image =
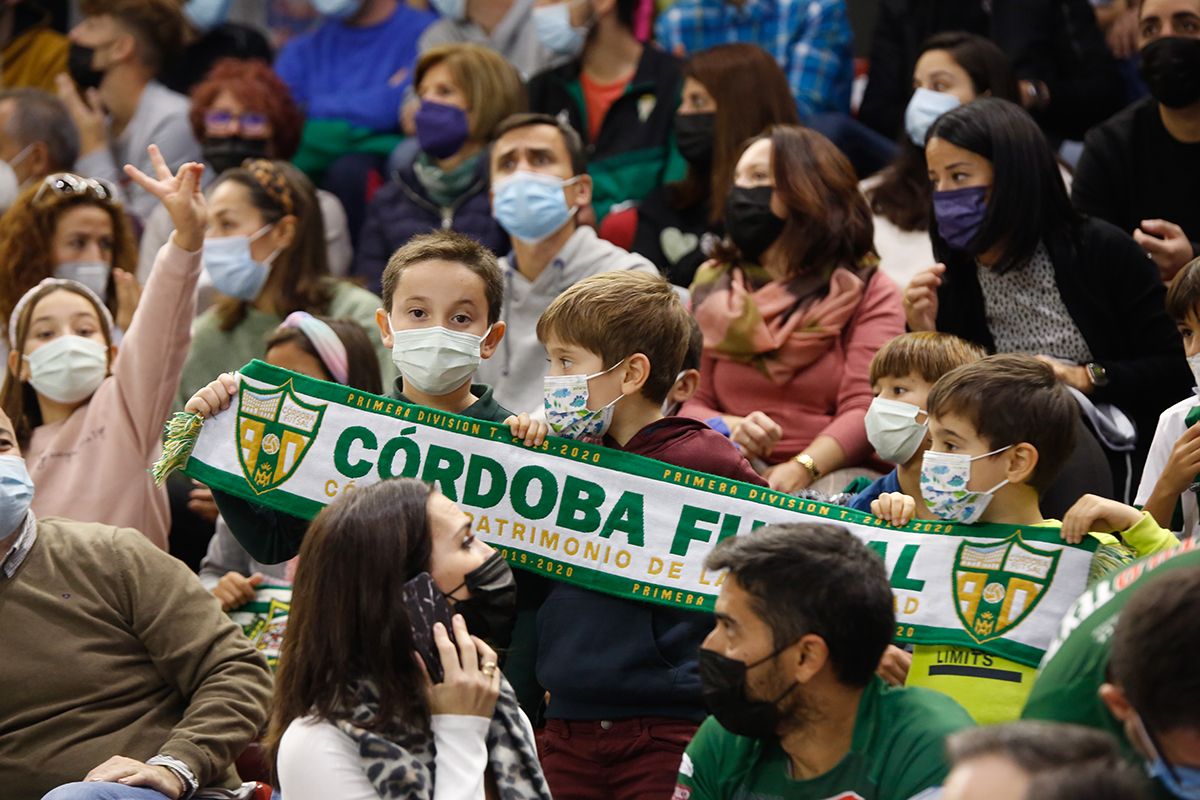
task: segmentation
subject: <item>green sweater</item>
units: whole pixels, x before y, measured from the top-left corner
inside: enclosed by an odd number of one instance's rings
[[[733,735],[711,717],[703,723],[689,745],[682,760],[674,797],[695,800],[726,800],[730,798],[753,798],[757,800],[840,800],[847,797],[862,800],[906,800],[931,787],[940,786],[947,772],[943,742],[950,733],[972,726],[972,719],[956,702],[938,693],[918,688],[890,688],[873,676],[860,699],[849,752],[828,772],[807,780],[792,779],[789,773],[790,757],[782,750],[778,738],[759,740]]]
[[[239,785],[231,763],[257,735],[266,718],[272,683],[265,661],[186,566],[131,529],[47,517],[37,522],[37,540],[11,579],[0,578],[0,684],[7,688],[0,692],[0,795],[6,798],[35,798],[64,783],[82,780],[90,770],[116,754],[143,761],[164,754],[186,763],[201,785]]]
[[[283,322],[283,317],[266,313],[248,306],[244,319],[231,331],[221,331],[215,309],[210,309],[197,318],[193,326],[191,349],[184,367],[177,397],[176,411],[181,409],[195,392],[216,378],[220,373],[238,370],[254,358],[263,358],[266,340],[277,326]],[[396,375],[389,350],[382,345],[375,321],[375,313],[383,304],[377,296],[351,283],[333,280],[334,287],[329,305],[321,314],[328,317],[353,319],[363,326],[371,342],[375,343],[384,385],[388,384]]]
[[[1136,763],[1142,760],[1129,743],[1122,724],[1114,719],[1099,696],[1099,688],[1109,680],[1108,665],[1112,639],[1121,612],[1132,597],[1158,575],[1173,569],[1200,569],[1200,549],[1190,540],[1181,546],[1138,561],[1106,577],[1089,588],[1064,616],[1058,638],[1048,649],[1021,718],[1078,724],[1103,730],[1112,734],[1125,755]],[[1181,670],[1195,666],[1180,664]]]

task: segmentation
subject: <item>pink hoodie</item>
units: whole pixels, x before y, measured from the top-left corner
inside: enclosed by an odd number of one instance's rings
[[[36,427],[24,456],[36,490],[31,508],[37,516],[57,516],[136,529],[161,548],[166,549],[171,517],[165,488],[156,488],[148,471],[161,449],[161,430],[173,403],[191,340],[191,324],[195,314],[195,289],[201,269],[200,251],[188,252],[169,242],[160,249],[131,324],[122,341],[111,375],[103,381],[90,400],[64,421]]]

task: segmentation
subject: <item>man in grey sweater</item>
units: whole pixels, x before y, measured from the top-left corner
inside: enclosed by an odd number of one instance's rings
[[[148,144],[156,144],[173,172],[184,162],[203,160],[188,118],[189,100],[154,80],[166,57],[181,50],[184,24],[178,0],[82,0],[83,20],[70,32],[69,74],[57,76],[58,95],[65,102],[80,133],[80,155],[75,168],[79,174],[108,181],[120,189],[129,211],[144,221],[157,205],[155,198],[128,180],[118,165],[130,163],[153,175],[147,154]]]
[[[517,413],[542,409],[546,353],[536,334],[537,320],[556,297],[579,280],[600,273],[619,270],[637,270],[659,274],[652,262],[598,238],[593,228],[581,224],[577,217],[591,203],[592,179],[586,172],[584,149],[578,133],[567,123],[546,114],[517,114],[500,124],[492,144],[490,169],[493,215],[512,237],[513,253],[500,260],[506,282],[501,318],[507,323],[506,335],[493,357],[481,363],[477,373],[478,381],[492,386],[498,402]]]

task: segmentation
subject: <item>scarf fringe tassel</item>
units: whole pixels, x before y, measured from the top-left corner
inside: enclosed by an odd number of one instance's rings
[[[186,466],[201,430],[203,419],[200,415],[186,412],[176,412],[169,418],[164,427],[162,454],[150,470],[156,486],[161,486],[170,474]]]

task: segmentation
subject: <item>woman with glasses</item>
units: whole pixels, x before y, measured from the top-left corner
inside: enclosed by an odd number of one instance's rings
[[[200,142],[204,160],[208,165],[207,178],[212,179],[252,158],[291,160],[299,145],[304,119],[287,86],[265,62],[229,58],[218,61],[203,81],[192,90],[189,117],[195,137]],[[349,272],[353,251],[344,210],[335,195],[319,189],[317,195],[324,224],[328,267],[331,275],[344,276]],[[145,283],[158,250],[171,233],[169,216],[160,208],[148,217],[141,241],[137,275]],[[201,276],[200,311],[211,303],[208,277]]]
[[[56,173],[27,188],[0,220],[0,325],[6,325],[18,299],[44,279],[54,277],[79,281],[100,297],[121,332],[129,327],[140,295],[140,288],[134,276],[137,254],[134,233],[123,207],[107,184],[68,173]]]
[[[130,165],[125,170],[132,180],[167,207],[177,230],[163,249],[139,307],[121,340],[118,360],[111,313],[100,297],[85,282],[48,276],[18,299],[8,316],[7,344],[10,349],[2,405],[11,420],[36,491],[31,508],[37,516],[57,516],[136,529],[165,550],[170,520],[166,491],[155,486],[148,470],[161,450],[160,436],[188,350],[206,221],[206,202],[198,187],[203,166],[189,161],[173,176],[156,146],[148,148],[157,177],[151,178]],[[41,197],[99,195],[104,187],[72,177],[45,190]]]

